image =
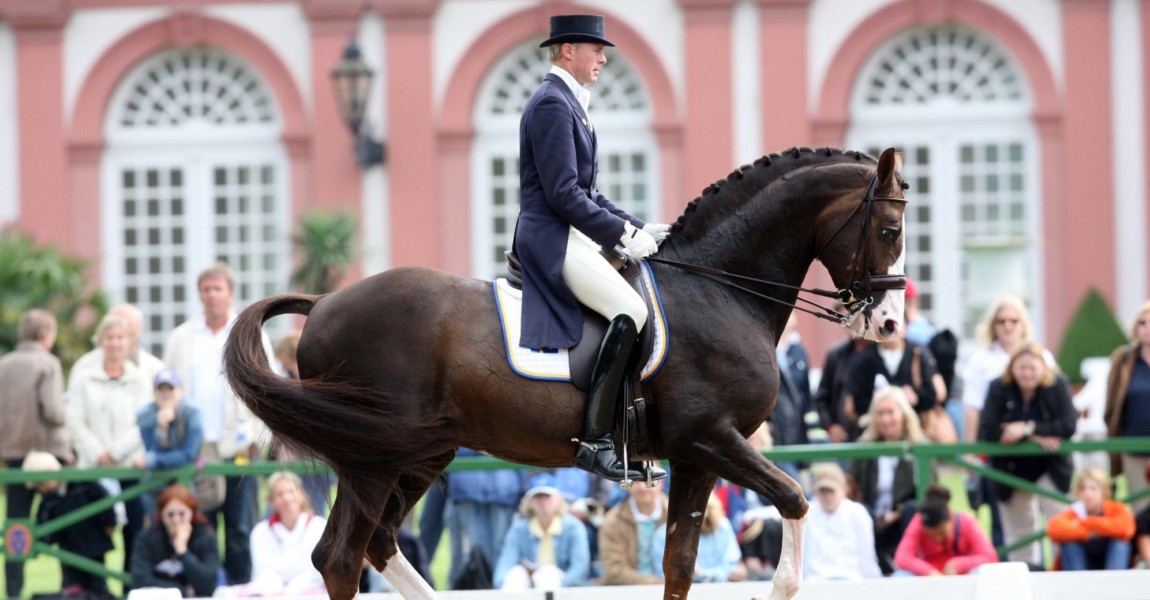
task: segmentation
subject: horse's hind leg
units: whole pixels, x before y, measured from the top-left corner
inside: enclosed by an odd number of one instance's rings
[[[322,536],[312,554],[313,563],[323,576],[330,600],[350,600],[359,592],[359,578],[367,545],[374,532],[378,514],[367,515],[360,511],[343,490],[350,485],[347,479],[340,477],[339,490],[332,506],[327,525]],[[368,502],[373,496],[361,489],[356,490],[364,502]],[[394,484],[392,479],[382,493],[374,497],[382,497],[389,493]]]
[[[675,461],[672,465],[672,482],[668,510],[666,544],[663,562],[665,579],[664,600],[680,600],[686,598],[691,586],[702,524],[708,500],[716,478],[714,475],[695,465]]]
[[[398,533],[404,519],[433,482],[435,477],[402,475],[390,496],[367,548],[367,557],[376,569],[382,571],[385,577],[405,599],[412,600],[437,597],[430,586],[397,549]],[[451,462],[455,455],[453,450],[435,458],[432,472],[439,472]]]

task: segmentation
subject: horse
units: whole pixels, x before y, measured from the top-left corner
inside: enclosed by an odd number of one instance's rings
[[[224,367],[232,389],[279,439],[308,452],[334,469],[339,484],[327,527],[312,556],[333,600],[353,598],[364,556],[408,599],[437,597],[396,550],[397,531],[407,514],[463,446],[513,462],[550,468],[571,466],[583,420],[585,394],[569,383],[518,377],[508,365],[490,282],[419,267],[401,267],[373,275],[328,295],[285,294],[258,301],[238,315],[225,348]],[[669,349],[662,369],[641,385],[648,407],[646,427],[653,456],[669,461],[671,474],[665,556],[665,600],[688,598],[703,514],[717,476],[773,501],[784,518],[783,556],[773,581],[771,598],[792,598],[801,583],[802,529],[808,505],[801,487],[746,442],[773,410],[779,382],[775,348],[812,262],[822,261],[849,312],[838,317],[853,335],[881,341],[895,333],[903,321],[903,236],[905,201],[900,154],[889,148],[878,157],[834,149],[797,148],[760,158],[706,188],[676,221],[650,266],[658,283],[669,333]],[[280,378],[269,366],[260,339],[264,321],[283,314],[308,315],[298,347],[299,381]],[[712,273],[699,276],[683,265],[696,265]]]

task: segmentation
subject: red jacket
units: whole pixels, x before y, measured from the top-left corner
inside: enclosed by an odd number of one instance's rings
[[[1047,534],[1054,543],[1080,542],[1088,541],[1092,534],[1101,537],[1126,541],[1132,539],[1135,533],[1135,519],[1129,507],[1125,503],[1107,499],[1103,504],[1102,515],[1089,515],[1082,518],[1072,507],[1052,517],[1047,525]]]
[[[961,513],[952,513],[952,517],[955,521],[954,530],[945,543],[941,543],[928,535],[922,524],[921,515],[916,514],[909,524],[896,551],[894,562],[897,567],[918,575],[929,575],[934,571],[943,572],[947,563],[953,560],[957,574],[965,574],[982,564],[998,562],[998,558],[994,548],[983,532],[979,524],[972,516]]]

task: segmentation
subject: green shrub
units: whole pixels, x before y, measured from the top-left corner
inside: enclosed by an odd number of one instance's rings
[[[56,248],[36,242],[30,235],[14,230],[2,230],[0,234],[0,354],[8,352],[18,343],[17,326],[23,313],[31,308],[41,308],[51,311],[58,320],[58,334],[54,353],[61,359],[66,372],[78,358],[92,347],[90,339],[98,320],[108,309],[107,299],[98,287],[89,283],[87,262],[76,258],[66,256]]]
[[[1097,290],[1091,288],[1076,312],[1065,332],[1057,358],[1060,366],[1072,383],[1083,383],[1084,379],[1080,372],[1081,361],[1088,357],[1108,356],[1117,347],[1126,342],[1127,338],[1115,318],[1113,313]]]

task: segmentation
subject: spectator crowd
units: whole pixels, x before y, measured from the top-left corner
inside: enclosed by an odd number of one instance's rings
[[[900,456],[779,465],[812,493],[802,562],[806,579],[848,580],[887,576],[964,575],[1000,558],[994,547],[1012,547],[1007,557],[1040,569],[1121,569],[1150,566],[1150,501],[1141,497],[1129,505],[1114,499],[1114,476],[1121,475],[1130,495],[1149,488],[1150,452],[1116,455],[1112,469],[1080,465],[1057,450],[1074,435],[1083,414],[1052,354],[1035,339],[1025,303],[1009,295],[994,303],[977,329],[979,344],[958,367],[954,334],[938,330],[921,314],[913,285],[908,291],[907,327],[882,344],[850,339],[830,349],[816,384],[801,337],[789,326],[778,343],[779,405],[751,442],[758,447],[861,441],[915,444],[985,441],[1008,445],[1032,441],[1047,452],[1038,455],[989,457],[989,465],[1034,485],[1018,489],[970,475],[964,490],[973,509],[985,505],[989,528],[972,514],[951,508],[952,490],[935,481],[919,481],[914,457]],[[8,484],[6,518],[48,521],[183,465],[260,459],[295,461],[292,449],[279,447],[229,388],[222,374],[222,352],[235,315],[235,275],[219,263],[202,271],[197,282],[202,314],[178,326],[167,337],[162,358],[153,356],[138,344],[144,317],[133,305],[118,305],[97,322],[92,350],[77,361],[66,378],[53,353],[56,319],[48,310],[32,309],[20,318],[18,347],[0,359],[0,452],[7,468],[39,472],[75,467],[122,467],[136,474],[116,480]],[[623,489],[580,469],[454,471],[425,494],[416,520],[401,530],[400,550],[424,577],[445,533],[451,569],[439,588],[515,590],[662,582],[669,481]],[[324,594],[324,582],[309,558],[324,528],[332,476],[282,471],[265,479],[255,476],[197,476],[193,483],[172,481],[43,539],[101,564],[113,546],[113,531],[121,529],[125,562],[109,567],[131,573],[134,587],[174,587],[186,596],[254,596]],[[720,480],[706,505],[694,578],[696,582],[769,580],[780,557],[781,529],[778,511],[752,492]],[[1128,343],[1114,351],[1105,381],[1082,391],[1098,394],[1108,436],[1150,436],[1150,305],[1147,301],[1136,316]],[[264,349],[285,377],[298,377],[295,354],[298,330]],[[63,564],[61,587],[108,595],[105,579]],[[6,596],[20,597],[24,587],[23,562],[5,563]],[[1017,543],[1045,527],[1056,554],[1046,554],[1041,543]],[[387,583],[368,566],[361,589],[385,592]],[[1054,501],[1041,490],[1074,498],[1072,503]]]

